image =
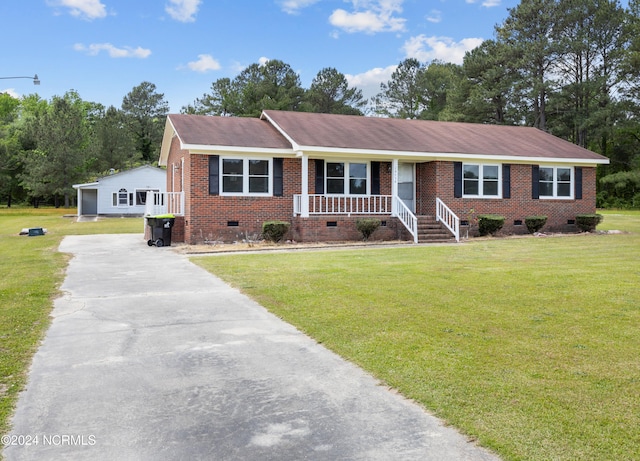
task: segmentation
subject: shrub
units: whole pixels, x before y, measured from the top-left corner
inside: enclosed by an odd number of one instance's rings
[[[593,232],[598,224],[602,222],[603,216],[599,214],[582,214],[576,216],[576,225],[581,231],[586,232]]]
[[[290,223],[282,221],[268,221],[263,223],[262,229],[263,237],[267,240],[276,243],[280,241],[288,231],[290,227]]]
[[[500,230],[503,226],[505,221],[505,217],[497,215],[478,215],[478,227],[480,235],[484,236],[486,235],[493,234]]]
[[[380,227],[381,223],[380,219],[370,218],[363,219],[356,219],[356,227],[359,232],[363,235],[363,238],[366,242],[374,232]]]
[[[530,234],[532,234],[539,231],[545,225],[548,218],[547,216],[526,216],[525,219],[525,224]]]

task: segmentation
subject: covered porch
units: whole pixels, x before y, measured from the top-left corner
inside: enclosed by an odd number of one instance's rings
[[[389,166],[391,194],[372,193],[373,189],[380,193],[380,179],[373,180],[370,172],[366,177],[368,185],[360,189],[368,193],[324,193],[324,185],[318,185],[318,171],[315,172],[316,189],[321,189],[323,193],[310,193],[309,157],[301,153],[302,162],[301,187],[302,193],[293,195],[293,211],[294,217],[306,218],[314,216],[368,216],[397,218],[410,234],[414,242],[418,243],[425,227],[436,227],[441,224],[458,242],[460,238],[460,220],[444,202],[436,197],[436,208],[431,216],[420,216],[416,214],[416,164],[396,159],[386,162]],[[347,177],[344,172],[341,181],[354,181],[354,174]],[[436,224],[429,222],[429,218],[433,218]],[[374,162],[370,162],[371,170]]]

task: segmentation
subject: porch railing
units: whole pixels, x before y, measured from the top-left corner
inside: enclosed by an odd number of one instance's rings
[[[436,197],[436,220],[442,222],[445,226],[454,236],[457,242],[461,241],[460,240],[460,220],[446,204],[440,199]]]
[[[384,195],[334,195],[308,194],[308,213],[312,215],[335,214],[333,215],[374,214],[386,214],[390,215],[392,212],[392,196]],[[303,210],[303,195],[299,194],[294,195],[294,215],[302,214]]]
[[[145,216],[154,216],[164,214],[173,214],[177,216],[181,216],[184,215],[184,192],[158,192],[148,191],[146,200],[145,211]]]
[[[403,224],[407,229],[413,237],[414,243],[418,243],[418,221],[416,216],[399,197],[394,197],[394,201],[396,213],[398,218]]]

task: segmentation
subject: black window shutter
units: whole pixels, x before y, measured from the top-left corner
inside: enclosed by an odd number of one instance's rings
[[[462,197],[463,188],[462,167],[462,162],[454,162],[454,197],[458,198]]]
[[[537,165],[532,165],[532,199],[539,199],[539,166]]]
[[[575,199],[580,200],[582,199],[582,167],[576,167],[575,170]]]
[[[381,186],[380,183],[380,162],[372,161],[371,164],[371,195],[380,195]]]
[[[219,195],[219,156],[209,156],[209,195]]]
[[[506,199],[511,198],[510,181],[510,164],[502,164],[502,197]]]
[[[315,194],[324,194],[324,160],[320,159],[315,159]]]
[[[273,195],[279,197],[283,196],[283,158],[273,158],[273,189],[274,187]]]

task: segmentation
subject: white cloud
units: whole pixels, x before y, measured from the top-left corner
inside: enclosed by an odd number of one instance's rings
[[[375,68],[356,75],[345,74],[345,77],[350,87],[356,87],[361,90],[365,99],[369,99],[376,95],[380,92],[380,83],[386,83],[390,80],[393,73],[396,69],[398,65],[393,65],[385,68]]]
[[[258,63],[260,66],[264,66],[270,59],[266,57],[261,57],[258,59]]]
[[[481,38],[465,38],[458,42],[448,37],[428,37],[424,35],[420,35],[411,38],[405,42],[403,49],[408,58],[415,58],[422,62],[427,63],[436,60],[458,64],[462,64],[465,53],[479,46],[484,40]]]
[[[298,14],[300,10],[304,8],[312,5],[318,2],[320,0],[280,0],[276,3],[280,4],[283,11],[289,14]]]
[[[439,10],[432,10],[428,16],[426,16],[426,20],[429,22],[434,23],[440,23],[442,20],[442,12]]]
[[[404,0],[351,0],[355,12],[349,12],[343,9],[335,9],[328,20],[332,25],[349,33],[363,32],[370,34],[381,32],[397,32],[404,31],[406,19],[394,16],[394,14],[402,12],[402,4]]]
[[[219,70],[221,67],[220,63],[209,54],[200,54],[197,61],[193,61],[188,63],[188,68],[193,71],[198,72],[204,73],[210,71]]]
[[[169,4],[166,5],[165,10],[172,18],[180,22],[194,22],[197,13],[202,0],[169,0]]]
[[[139,47],[135,48],[130,47],[118,48],[109,43],[104,43],[100,44],[91,44],[87,46],[83,44],[77,44],[73,46],[76,51],[85,52],[91,56],[97,55],[102,51],[106,51],[111,58],[139,58],[143,59],[151,55],[151,50]]]
[[[484,0],[481,4],[482,7],[489,8],[498,6],[501,4],[501,0]],[[478,0],[465,0],[467,4],[474,4],[478,2]]]
[[[107,17],[106,6],[98,0],[50,0],[46,3],[51,6],[70,8],[70,15],[84,19],[91,20]]]
[[[15,89],[16,88],[8,88],[6,89],[0,89],[0,94],[7,94],[12,97],[18,99],[22,96],[16,92]]]

